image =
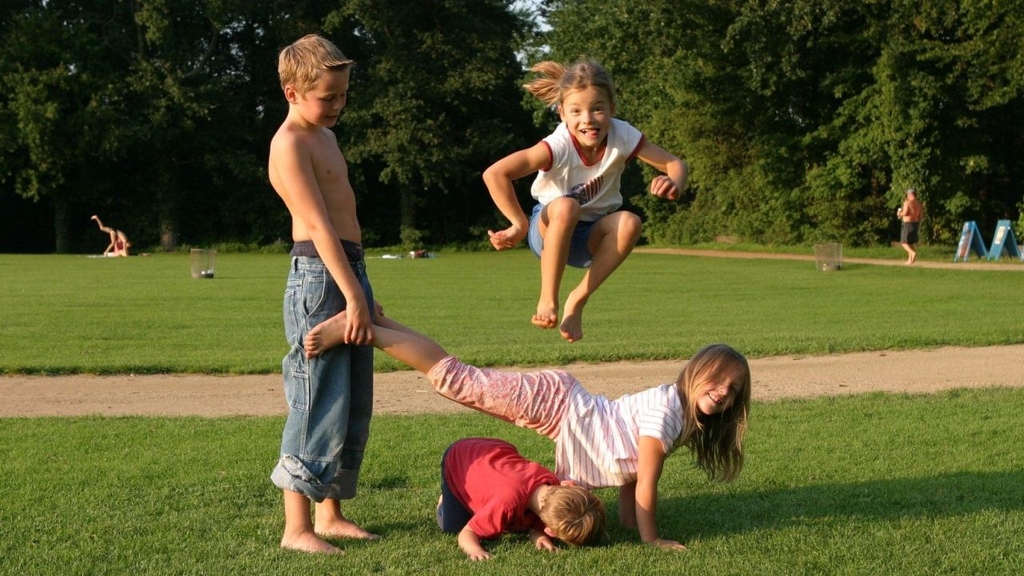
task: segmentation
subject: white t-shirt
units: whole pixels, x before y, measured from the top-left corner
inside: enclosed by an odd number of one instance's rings
[[[570,390],[569,403],[556,443],[556,475],[561,479],[567,479],[587,488],[619,486],[636,481],[640,436],[646,436],[660,440],[667,455],[676,449],[675,442],[682,432],[683,422],[682,402],[674,384],[666,384],[614,400],[590,394],[578,383]]]
[[[564,122],[559,124],[553,133],[541,140],[548,146],[551,157],[551,167],[539,172],[532,186],[532,195],[540,204],[545,204],[558,197],[570,195],[577,198],[581,205],[580,221],[595,221],[619,208],[623,201],[620,189],[621,175],[627,162],[636,157],[644,141],[643,133],[623,120],[613,118],[607,138],[606,149],[601,159],[595,165],[587,165],[578,150],[578,143],[568,130]]]

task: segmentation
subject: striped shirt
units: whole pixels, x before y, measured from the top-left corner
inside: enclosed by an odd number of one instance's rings
[[[477,367],[460,362],[453,355],[440,360],[426,375],[438,393],[454,401],[525,428],[531,429],[556,441],[556,474],[560,479],[573,481],[587,488],[619,486],[636,481],[640,436],[660,439],[667,455],[672,453],[683,426],[682,404],[675,385],[667,384],[613,400],[589,394],[575,377],[562,370],[543,370],[531,372],[519,372]]]
[[[675,442],[683,430],[682,404],[675,386],[667,383],[635,394],[627,394],[616,400],[589,394],[578,382],[570,391],[569,405],[556,444],[556,474],[559,478],[572,480],[579,485],[589,488],[620,486],[636,481],[640,436],[646,436],[661,440],[667,456],[675,450]]]

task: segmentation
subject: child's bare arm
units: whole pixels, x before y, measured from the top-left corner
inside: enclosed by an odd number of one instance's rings
[[[635,490],[635,511],[637,527],[642,541],[662,547],[685,550],[685,546],[678,542],[660,538],[658,532],[656,517],[657,509],[657,485],[661,475],[666,454],[662,442],[658,439],[641,435],[639,439],[639,456],[637,470],[637,480]]]
[[[354,344],[368,344],[372,339],[373,333],[369,306],[341,246],[338,234],[332,224],[320,189],[315,174],[309,148],[319,143],[311,138],[285,133],[275,137],[271,145],[271,169],[276,177],[275,187],[287,206],[293,218],[299,221],[313,242],[321,259],[336,282],[345,298],[348,321],[345,328],[344,342]]]
[[[507,156],[496,162],[486,169],[483,175],[484,181],[493,200],[498,208],[511,224],[506,230],[498,231],[487,230],[490,240],[495,249],[502,250],[515,247],[528,233],[529,219],[520,205],[513,186],[514,181],[547,167],[551,163],[550,154],[546,145],[539,143],[533,147],[521,150]]]
[[[479,537],[467,526],[462,529],[458,536],[458,543],[461,550],[468,556],[470,560],[484,560],[493,557],[482,546]]]
[[[675,201],[688,185],[689,168],[685,161],[675,156],[649,141],[645,142],[638,154],[638,158],[665,174],[654,178],[651,183],[650,191],[653,195]]]

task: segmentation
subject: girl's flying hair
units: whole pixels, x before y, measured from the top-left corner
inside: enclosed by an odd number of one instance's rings
[[[539,77],[524,85],[525,89],[549,106],[559,106],[567,93],[593,87],[603,92],[613,109],[615,105],[615,91],[610,74],[599,64],[595,60],[583,59],[566,68],[562,64],[551,61],[543,61],[536,64],[530,70],[537,73]]]

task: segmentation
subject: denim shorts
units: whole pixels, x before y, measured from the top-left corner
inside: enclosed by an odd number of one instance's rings
[[[297,256],[292,258],[283,303],[285,333],[290,349],[282,362],[285,395],[288,406],[288,414],[283,431],[280,458],[271,475],[272,482],[279,488],[300,493],[317,502],[326,498],[345,499],[355,497],[358,476],[368,435],[373,402],[373,346],[339,345],[312,359],[305,359],[303,341],[310,329],[347,308],[345,298],[320,258]],[[360,260],[349,263],[366,296],[370,309],[374,310],[372,290],[366,274],[364,261]]]
[[[591,230],[595,222],[579,221],[575,227],[571,238],[567,264],[577,268],[587,268],[591,265],[593,257],[587,245]],[[529,224],[528,241],[529,246],[536,256],[540,258],[543,245],[543,238],[540,233],[541,211],[545,205],[537,204],[533,209]]]

